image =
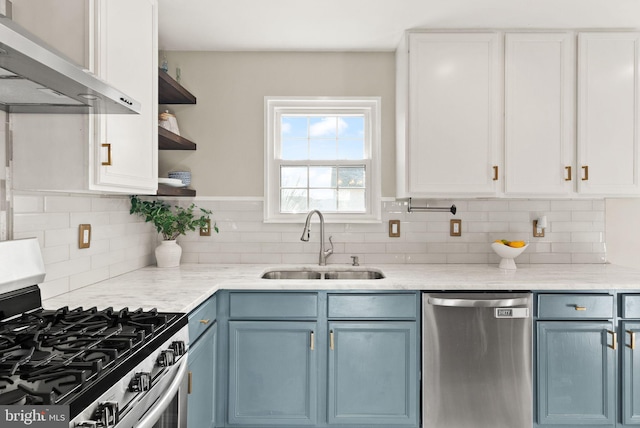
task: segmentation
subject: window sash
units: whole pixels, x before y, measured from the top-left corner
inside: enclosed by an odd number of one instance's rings
[[[281,212],[281,192],[280,171],[283,166],[299,166],[308,168],[315,166],[348,167],[353,166],[365,166],[365,211],[324,211],[326,222],[377,222],[381,221],[380,198],[381,185],[380,180],[380,101],[378,97],[319,99],[265,97],[265,201],[264,205],[265,215],[265,222],[302,222],[308,210],[303,212]],[[364,120],[364,139],[363,159],[312,159],[294,160],[282,159],[282,116],[297,116],[308,117],[347,116],[362,116]],[[310,188],[308,182],[305,190],[318,188]],[[338,205],[339,194],[335,200]],[[307,134],[307,142],[311,138]],[[340,140],[339,135],[336,140]]]

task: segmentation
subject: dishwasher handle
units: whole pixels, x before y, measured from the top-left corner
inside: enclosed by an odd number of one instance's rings
[[[529,297],[498,299],[470,299],[450,298],[430,297],[428,299],[428,303],[434,306],[455,307],[464,307],[468,308],[473,307],[477,308],[500,307],[500,308],[509,307],[525,306],[529,304]]]

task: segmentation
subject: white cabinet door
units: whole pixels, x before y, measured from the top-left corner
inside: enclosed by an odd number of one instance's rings
[[[569,196],[573,190],[574,160],[574,105],[575,65],[574,35],[570,33],[508,33],[505,37],[505,194],[510,195],[530,196],[534,195]]]
[[[578,189],[580,193],[606,195],[636,195],[640,193],[639,172],[638,133],[640,98],[639,83],[640,32],[586,32],[578,34],[578,146]]]
[[[499,175],[498,170],[501,146],[500,115],[502,110],[501,93],[501,45],[499,33],[409,33],[408,108],[408,144],[397,152],[404,157],[406,189],[399,189],[399,196],[492,196],[496,194]]]
[[[91,188],[98,190],[150,193],[155,193],[157,188],[157,91],[158,87],[157,66],[157,0],[99,0],[97,4],[96,59],[96,74],[140,102],[142,106],[140,115],[94,115],[95,136],[96,140],[90,160],[94,178]]]

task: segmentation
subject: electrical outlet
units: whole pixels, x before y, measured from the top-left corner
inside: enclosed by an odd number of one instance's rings
[[[400,220],[389,220],[389,237],[400,237]]]
[[[88,248],[90,247],[91,235],[91,225],[89,224],[80,224],[79,227],[79,239],[78,244],[80,249]]]
[[[211,236],[211,220],[209,219],[206,220],[207,225],[206,227],[200,228],[200,233],[199,231],[200,236]]]
[[[450,236],[461,236],[461,219],[451,219],[450,222]]]
[[[544,237],[545,235],[545,231],[543,228],[539,228],[538,225],[538,220],[533,220],[533,237]]]

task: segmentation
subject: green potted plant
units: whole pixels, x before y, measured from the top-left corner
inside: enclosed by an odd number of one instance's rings
[[[168,202],[157,200],[146,201],[134,195],[130,197],[131,205],[130,213],[143,217],[146,222],[152,222],[157,230],[164,239],[155,251],[158,267],[179,267],[182,250],[176,240],[178,236],[184,235],[188,232],[211,227],[217,234],[219,231],[215,221],[212,226],[209,217],[213,211],[197,207],[192,203],[188,207],[172,206]]]

